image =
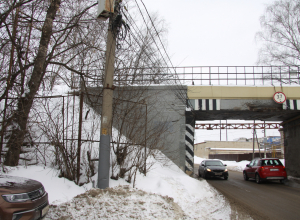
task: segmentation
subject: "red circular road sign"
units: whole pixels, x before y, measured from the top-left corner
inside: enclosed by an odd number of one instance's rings
[[[281,104],[285,102],[286,101],[286,97],[284,93],[282,92],[276,92],[273,96],[273,100],[277,103]]]

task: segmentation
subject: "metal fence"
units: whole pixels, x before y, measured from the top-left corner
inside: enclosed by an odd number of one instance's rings
[[[30,151],[34,151],[41,156],[42,152],[37,152],[45,149],[50,146],[64,146],[64,151],[66,151],[66,155],[71,155],[77,158],[77,154],[80,155],[82,145],[91,153],[94,147],[94,142],[97,146],[100,139],[100,121],[99,117],[96,113],[92,112],[89,106],[83,104],[83,93],[71,92],[65,95],[49,96],[39,96],[35,97],[34,104],[29,117],[30,117],[27,127],[28,127],[28,132],[25,139],[24,146],[26,149],[21,152],[25,154]],[[14,129],[10,126],[0,133],[1,137],[2,158],[6,153],[7,149],[5,147],[7,143],[7,137],[9,137],[9,133]],[[36,163],[38,159],[32,156],[26,157],[21,154],[20,159],[28,164],[32,164]],[[6,115],[2,114],[1,127],[3,127],[3,123],[11,116],[8,111]],[[9,103],[14,103],[18,99],[9,98]],[[11,104],[11,108],[10,111],[14,111],[15,105]],[[46,159],[42,159],[43,160],[46,164]]]

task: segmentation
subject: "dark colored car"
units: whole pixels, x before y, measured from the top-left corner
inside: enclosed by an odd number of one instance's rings
[[[200,165],[199,168],[198,173],[199,177],[207,178],[214,177],[223,177],[226,181],[228,178],[228,171],[226,167],[227,165],[222,163],[220,160],[203,160]]]
[[[43,186],[40,182],[33,180],[25,178],[5,175],[0,175],[0,220],[35,220],[42,219],[47,213],[49,209],[48,195]]]
[[[285,168],[281,162],[278,158],[255,158],[249,163],[251,164],[247,164],[243,171],[243,174],[244,180],[248,180],[249,178],[253,178],[258,184],[266,180],[279,180],[282,184],[287,178],[287,174]]]

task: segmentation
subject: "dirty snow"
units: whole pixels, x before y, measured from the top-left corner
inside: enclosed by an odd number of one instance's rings
[[[163,166],[158,160],[146,176],[138,173],[135,182],[135,186],[133,189],[133,183],[129,184],[123,179],[109,181],[110,188],[103,190],[93,188],[93,184],[91,183],[79,186],[68,180],[58,177],[58,172],[51,168],[36,165],[26,167],[20,166],[12,168],[6,166],[6,170],[9,175],[23,177],[28,177],[40,181],[44,186],[49,195],[50,209],[46,219],[131,219],[129,218],[138,219],[230,219],[232,212],[230,205],[225,199],[224,196],[219,193],[204,180],[199,180],[188,176],[173,163],[170,160],[168,166]],[[226,162],[230,168],[238,170],[242,163],[230,162]],[[195,163],[201,162],[202,158],[195,157]],[[97,181],[97,174],[92,179]],[[155,160],[153,157],[149,160]]]

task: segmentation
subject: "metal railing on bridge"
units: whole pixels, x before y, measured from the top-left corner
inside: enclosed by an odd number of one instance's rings
[[[116,86],[145,85],[153,84],[176,85],[180,84],[185,85],[236,85],[244,86],[242,85],[251,86],[273,86],[300,85],[300,67],[284,66],[189,66],[187,67],[156,67],[134,68],[116,68],[114,76],[114,82]],[[103,75],[100,73],[104,70],[95,70],[93,75],[89,74],[89,77],[85,79],[88,86],[103,86]]]
[[[300,85],[300,67],[280,66],[200,66],[198,67],[176,67],[172,69],[171,68],[167,69],[173,74],[176,74],[181,83],[185,85],[246,85],[253,86],[258,85],[262,86],[266,85],[268,86],[272,85],[276,86],[283,85]],[[169,75],[169,71],[165,74]]]

